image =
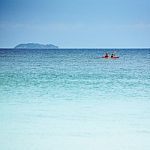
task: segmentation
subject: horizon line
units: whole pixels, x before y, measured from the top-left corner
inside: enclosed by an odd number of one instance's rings
[[[113,48],[109,47],[92,47],[94,48],[88,47],[90,48],[86,47],[78,47],[80,48],[76,47],[78,48],[74,47],[70,47],[64,48],[66,47],[59,47],[61,48],[57,47],[59,48],[54,49],[56,48],[50,48],[46,50],[56,49],[54,50],[61,49],[118,49],[116,50],[123,49],[150,49],[150,47],[123,47],[117,48],[111,47]],[[13,48],[11,47],[12,48],[6,47],[0,47],[0,49],[19,49],[19,48]],[[35,50],[33,49],[39,49],[40,51],[40,48],[20,48],[21,49],[26,49],[26,50],[31,49]]]

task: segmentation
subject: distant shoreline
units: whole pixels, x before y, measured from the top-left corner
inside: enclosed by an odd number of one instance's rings
[[[0,48],[0,50],[83,50],[81,49],[86,50],[144,50],[142,49],[146,50],[150,50],[150,48],[56,48],[58,49],[54,48],[48,48],[50,49],[46,48],[45,49],[43,48]]]
[[[33,43],[22,43],[17,45],[13,48],[16,49],[58,49],[59,47],[55,45],[51,44],[47,44]]]

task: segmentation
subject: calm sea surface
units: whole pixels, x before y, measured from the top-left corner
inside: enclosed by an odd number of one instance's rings
[[[116,55],[120,55],[120,59],[105,59],[99,58],[107,51],[111,53],[114,50],[82,49],[36,50],[26,50],[0,49],[0,149],[3,150],[150,150],[150,49],[126,49],[116,50]]]

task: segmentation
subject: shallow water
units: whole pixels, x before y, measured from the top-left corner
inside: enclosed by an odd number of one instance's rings
[[[15,50],[9,49],[5,50],[1,49],[0,52],[0,149],[7,150],[42,150],[58,150],[62,149],[67,150],[97,150],[101,149],[106,150],[149,150],[150,144],[150,56],[150,49],[132,49],[116,50],[120,58],[115,60],[98,58],[98,56],[102,56],[106,50],[92,49],[79,49],[39,50]],[[109,53],[114,50],[107,50]]]

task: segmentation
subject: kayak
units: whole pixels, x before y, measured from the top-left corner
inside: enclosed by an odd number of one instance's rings
[[[106,58],[107,59],[111,57],[107,56],[102,56],[102,58]]]
[[[107,58],[112,58],[113,59],[120,58],[118,56],[110,57],[102,56],[102,58],[109,59]]]
[[[115,59],[116,58],[120,58],[117,56],[111,57],[113,59],[114,58]]]

